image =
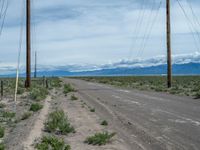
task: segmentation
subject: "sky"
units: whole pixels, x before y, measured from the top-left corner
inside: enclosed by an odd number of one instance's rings
[[[165,0],[72,0],[32,0],[32,56],[36,50],[38,53],[38,64],[45,66],[61,66],[74,64],[87,66],[109,64],[124,60],[147,59],[159,56],[166,56],[166,51]],[[200,30],[200,0],[189,0],[188,4],[186,0],[179,0],[181,4],[186,12],[187,17],[185,17],[183,12],[178,4],[177,0],[171,0],[172,44],[172,51],[173,55],[188,55],[200,53],[200,35],[197,34]],[[9,0],[9,5],[5,20],[5,24],[0,39],[0,71],[6,70],[6,68],[15,67],[17,62],[19,47],[20,28],[21,20],[25,20],[25,8],[24,4],[25,0]],[[23,38],[21,60],[20,64],[23,66],[25,63],[25,25],[23,22]],[[194,13],[193,15],[190,6],[192,7]],[[0,23],[2,23],[2,18],[0,18]]]

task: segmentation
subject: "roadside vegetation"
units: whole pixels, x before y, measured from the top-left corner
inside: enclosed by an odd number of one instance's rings
[[[25,120],[29,118],[30,116],[31,118],[32,113],[30,112],[26,112],[22,115],[21,120]]]
[[[71,133],[75,133],[75,128],[71,125],[70,121],[65,113],[57,104],[59,99],[56,99],[56,95],[64,93],[68,99],[74,101],[78,100],[75,89],[73,88],[71,84],[63,84],[59,78],[47,78],[49,79],[41,78],[33,79],[32,86],[29,90],[24,88],[24,84],[25,80],[21,78],[19,81],[19,87],[17,93],[17,107],[14,106],[13,97],[15,86],[15,79],[4,79],[4,87],[3,91],[4,93],[2,101],[0,104],[0,150],[3,150],[7,148],[9,141],[13,135],[11,134],[16,134],[21,127],[26,129],[26,125],[29,125],[29,121],[32,122],[39,113],[36,112],[40,111],[43,107],[45,98],[52,92],[52,95],[55,96],[53,103],[57,106],[52,107],[51,112],[48,116],[44,124],[44,131],[42,131],[42,136],[34,145],[36,150],[46,150],[50,149],[55,150],[70,150],[71,148],[65,140],[67,135]],[[115,133],[101,132],[89,137],[84,142],[93,145],[104,145],[110,142]],[[83,106],[88,106],[87,110],[91,112],[95,112],[95,108],[89,107],[85,102],[84,104],[82,100]],[[105,126],[108,125],[107,121],[100,123]],[[53,95],[56,92],[59,94]],[[85,138],[83,138],[82,141],[83,143]],[[58,90],[51,90],[55,88]],[[15,136],[18,137],[18,135]]]
[[[25,80],[26,79],[22,78],[19,79],[17,95],[22,95],[27,92],[31,98],[31,99],[36,100],[40,100],[46,97],[44,96],[48,94],[48,89],[56,88],[60,88],[62,86],[61,82],[62,82],[59,78],[55,77],[51,77],[53,78],[41,78],[33,79],[31,85],[32,83],[32,88],[27,90],[24,86],[25,86]],[[3,81],[3,91],[4,97],[13,96],[15,88],[15,79],[13,78],[1,78],[0,80]]]
[[[110,142],[111,138],[115,136],[116,134],[117,133],[112,133],[105,132],[101,133],[96,133],[95,135],[88,137],[85,141],[85,143],[92,145],[100,145],[98,146],[104,145]]]
[[[41,142],[36,145],[35,148],[38,150],[71,150],[71,149],[70,145],[65,144],[65,142],[61,139],[56,138],[58,137],[52,136],[44,136],[41,140]]]
[[[0,103],[0,108],[5,108],[7,106],[3,103]]]
[[[70,93],[71,92],[75,92],[75,89],[70,85],[72,84],[65,84],[64,87],[63,93],[66,94]]]
[[[95,108],[91,108],[90,111],[91,112],[95,112]]]
[[[2,139],[4,137],[5,133],[5,129],[1,124],[0,127],[0,138]],[[0,150],[4,150],[5,148],[5,146],[3,142],[2,141],[1,139],[0,146]]]
[[[36,112],[42,109],[43,107],[44,106],[38,103],[33,103],[32,105],[31,103],[30,110],[31,111]]]
[[[159,92],[166,92],[172,94],[187,96],[190,96],[196,98],[200,98],[200,76],[177,76],[173,77],[173,87],[169,89],[168,89],[166,85],[167,85],[166,77],[162,76],[130,76],[126,77],[80,77],[81,79],[92,82],[96,82],[100,83],[107,84],[119,87],[130,88],[142,90],[156,91]]]
[[[0,138],[3,138],[4,137],[5,129],[4,127],[0,125]]]
[[[0,112],[0,150],[2,150],[6,149],[8,145],[4,145],[4,141],[6,144],[10,141],[6,141],[16,128],[17,126],[21,126],[19,122],[27,123],[26,120],[32,117],[34,113],[42,109],[43,107],[44,100],[52,89],[55,88],[61,88],[62,86],[61,82],[62,82],[59,78],[55,78],[51,77],[53,78],[36,78],[38,79],[33,78],[32,81],[32,85],[30,89],[27,89],[23,86],[25,86],[25,79],[20,77],[19,82],[17,94],[17,102],[18,100],[16,107],[14,104],[14,100],[13,100],[15,88],[15,79],[13,78],[1,78],[0,80],[3,81],[3,90],[0,91],[4,93],[1,95]],[[24,128],[26,128],[25,125]]]
[[[108,122],[105,120],[104,119],[101,123],[102,126],[108,126]]]
[[[70,133],[76,132],[75,131],[75,130],[73,126],[72,127],[68,119],[68,118],[65,114],[63,110],[57,110],[49,114],[47,121],[45,123],[45,128],[47,132],[54,133],[60,133],[66,135]]]
[[[30,97],[32,100],[39,101],[44,100],[48,94],[48,90],[44,88],[40,87],[33,87],[35,88],[31,88],[30,93]]]
[[[78,97],[77,97],[73,94],[70,99],[73,101],[79,100],[78,99]]]
[[[1,114],[3,118],[11,119],[15,117],[16,114],[14,112],[6,111],[2,111]]]
[[[75,133],[75,129],[74,128],[71,124],[68,118],[68,117],[62,109],[59,108],[61,107],[57,107],[58,102],[57,102],[56,98],[51,99],[53,100],[55,105],[56,106],[52,107],[52,112],[50,112],[44,124],[44,131],[43,136],[35,146],[35,149],[40,150],[46,150],[50,149],[55,150],[71,150],[71,149],[70,145],[66,144],[64,140],[64,139],[67,135],[71,133]],[[53,84],[57,87],[61,89],[66,96],[70,93],[73,92],[75,92],[74,88],[69,84],[66,84],[62,85],[62,83],[58,81]],[[39,103],[35,103],[34,105],[33,103],[30,109],[30,110],[35,111],[40,109],[38,108],[41,108]],[[73,101],[78,100],[78,99],[73,93],[70,98],[69,96],[69,99]]]
[[[2,143],[0,143],[0,150],[4,150],[5,149],[5,145]]]

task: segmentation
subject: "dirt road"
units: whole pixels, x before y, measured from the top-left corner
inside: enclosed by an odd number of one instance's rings
[[[96,109],[96,114],[101,118],[108,120],[110,124],[110,128],[117,132],[117,135],[128,145],[131,150],[200,150],[200,101],[186,97],[181,97],[160,93],[156,93],[133,90],[129,90],[116,88],[102,84],[92,83],[80,80],[74,79],[62,79],[65,83],[70,83],[77,89],[79,94],[83,100],[87,102],[87,104]]]

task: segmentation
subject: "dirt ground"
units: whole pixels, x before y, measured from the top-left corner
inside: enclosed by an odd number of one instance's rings
[[[60,136],[66,143],[70,145],[72,150],[126,150],[130,149],[125,143],[125,141],[116,134],[111,141],[111,142],[103,146],[92,146],[83,142],[87,137],[95,134],[96,133],[107,131],[112,132],[117,132],[110,126],[103,126],[99,124],[106,118],[100,118],[96,112],[91,112],[90,109],[94,107],[86,101],[80,94],[76,92],[70,93],[67,95],[63,95],[63,87],[61,88],[55,89],[51,91],[49,96],[44,101],[44,106],[42,110],[34,114],[29,118],[13,125],[11,128],[7,129],[6,133],[5,140],[6,149],[11,150],[33,150],[36,142],[38,142],[42,136],[49,134],[44,131],[44,123],[47,118],[47,115],[54,110],[59,109],[63,109],[65,113],[68,117],[76,132],[70,134],[66,136]],[[26,107],[27,110],[29,105],[29,100],[25,99],[19,98],[18,103],[16,108],[18,113],[23,113]],[[71,96],[72,94],[79,98],[78,100],[72,101]]]
[[[71,122],[75,128],[76,129],[76,133],[65,138],[67,142],[71,145],[72,149],[73,150],[94,150],[92,149],[99,150],[126,150],[128,149],[124,143],[125,142],[116,135],[112,140],[111,143],[108,144],[104,146],[91,146],[82,142],[89,136],[93,135],[96,133],[105,131],[114,132],[109,126],[109,125],[105,127],[101,125],[100,126],[101,121],[105,118],[101,118],[94,112],[90,112],[90,108],[91,106],[85,102],[81,96],[77,93],[75,95],[80,99],[76,101],[73,101],[69,100],[70,94],[67,98],[62,96],[60,97],[59,102],[60,102],[59,107],[63,109],[68,115]]]

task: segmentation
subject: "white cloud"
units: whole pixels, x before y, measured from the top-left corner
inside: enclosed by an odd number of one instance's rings
[[[33,0],[33,19],[36,23],[35,30],[33,30],[33,50],[38,50],[38,63],[47,66],[61,66],[69,64],[74,64],[87,66],[87,64],[94,64],[98,66],[122,59],[131,59],[140,57],[145,60],[148,58],[155,56],[166,55],[165,28],[165,4],[163,3],[156,22],[149,39],[144,50],[140,51],[141,44],[146,26],[153,21],[157,9],[154,9],[151,17],[150,18],[152,1],[148,1],[145,6],[144,19],[140,26],[138,39],[136,43],[133,42],[136,39],[135,28],[137,21],[138,15],[141,11],[141,4],[142,0],[137,0],[133,1],[129,0],[103,0],[99,1],[93,0],[75,0],[71,1],[57,0]],[[14,65],[17,60],[19,33],[20,15],[20,11],[22,7],[22,0],[13,0],[11,3],[6,20],[6,25],[2,36],[0,40],[1,49],[0,52],[0,60],[5,63]],[[200,48],[199,42],[195,45],[194,40],[187,25],[186,20],[177,3],[172,3],[172,27],[173,39],[172,37],[173,54],[176,55],[192,53],[196,52],[198,47]],[[194,5],[192,5],[196,15],[200,17],[199,3],[197,0]],[[25,46],[23,46],[22,60],[20,64],[24,65],[25,59]],[[183,6],[187,11],[189,16],[192,18],[189,7],[182,1]],[[159,0],[156,0],[157,3],[155,8],[159,5]],[[196,25],[196,29],[200,30],[200,28]],[[133,48],[130,47],[134,44]]]
[[[100,65],[96,64],[76,64],[70,63],[72,64],[51,65],[39,65],[38,67],[38,71],[57,71],[55,70],[63,71],[76,72],[85,71],[89,71],[105,69],[124,68],[140,68],[149,67],[153,66],[166,65],[167,59],[166,61],[166,56],[157,56],[155,57],[144,59],[141,58],[129,60],[121,60]],[[196,63],[200,63],[200,53],[198,52],[194,53],[186,54],[174,55],[173,56],[173,64],[181,64]],[[0,63],[0,75],[14,73],[16,70],[16,65],[14,64],[10,64]],[[20,68],[20,72],[23,73],[24,73],[25,69],[25,66],[21,65]]]

